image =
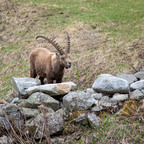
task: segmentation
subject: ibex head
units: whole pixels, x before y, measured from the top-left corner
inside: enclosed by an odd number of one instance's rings
[[[67,33],[67,48],[66,46],[65,51],[61,48],[59,44],[51,38],[47,37],[49,36],[40,35],[36,37],[36,39],[41,37],[42,38],[46,39],[50,43],[57,49],[58,53],[56,55],[58,58],[61,66],[62,66],[67,69],[71,67],[71,63],[69,54],[70,52],[70,38],[68,32]]]

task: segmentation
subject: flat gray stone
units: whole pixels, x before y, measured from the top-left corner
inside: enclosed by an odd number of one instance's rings
[[[130,93],[130,99],[136,98],[134,99],[139,100],[140,100],[144,98],[144,93],[143,93],[139,90],[134,90],[134,91]]]
[[[101,74],[101,76],[100,74],[94,83],[93,82],[92,88],[97,91],[99,92],[106,93],[112,93],[110,94],[119,93],[129,93],[129,85],[127,81],[123,79],[113,76],[109,74]]]
[[[118,101],[116,102],[124,101],[129,99],[128,96],[128,94],[121,94],[118,93],[114,94],[112,98],[109,100],[113,102]]]
[[[140,80],[140,81],[135,82],[130,85],[130,88],[134,90],[139,89],[137,90],[141,90],[144,89],[144,80]]]
[[[133,83],[133,82],[137,81],[137,79],[135,75],[131,74],[117,74],[116,76],[123,79],[127,80],[129,84]]]
[[[11,138],[4,135],[5,136],[0,137],[0,144],[12,144],[13,142]]]
[[[88,113],[88,116],[87,114],[88,121],[92,127],[96,127],[100,124],[99,123],[97,116],[93,113]]]
[[[66,109],[69,113],[70,112],[78,110],[86,110],[90,108],[94,105],[95,105],[96,100],[90,95],[83,91],[78,91],[76,92],[71,92],[63,97],[63,105]]]
[[[34,109],[26,108],[22,107],[22,112],[25,118],[25,119],[29,119],[38,115],[39,114],[39,110],[38,109]]]
[[[93,112],[98,112],[104,109],[103,108],[102,106],[95,106],[90,110]]]
[[[25,90],[29,88],[30,87],[37,86],[35,85],[40,85],[40,80],[32,78],[26,78],[28,77],[22,78],[18,78],[14,77],[13,80],[13,93],[15,97],[19,97],[20,99],[24,99],[28,97],[28,96]]]
[[[140,71],[140,72],[135,73],[136,78],[140,80],[144,80],[144,71]]]
[[[48,94],[52,96],[57,96],[64,95],[68,93],[72,90],[74,90],[75,87],[76,89],[76,85],[74,83],[70,82],[64,82],[64,83],[48,84],[37,86],[31,87],[26,90],[26,92],[29,96],[30,95],[33,93],[38,92],[42,92]]]
[[[45,94],[41,92],[35,92],[37,93],[33,93],[28,99],[26,99],[22,105],[23,107],[28,108],[37,109],[39,105],[40,106],[41,104],[45,104],[44,105],[51,108],[56,111],[57,110],[59,109],[59,102],[47,94]]]
[[[96,93],[92,94],[92,97],[97,100],[100,100],[102,98],[103,94],[101,93]]]

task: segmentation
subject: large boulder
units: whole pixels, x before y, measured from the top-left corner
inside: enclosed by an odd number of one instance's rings
[[[134,90],[139,89],[137,90],[141,90],[144,89],[144,80],[140,80],[140,81],[135,82],[130,85],[130,88]]]
[[[38,92],[42,92],[48,94],[52,96],[55,96],[64,95],[68,93],[72,90],[73,90],[77,87],[76,84],[75,84],[72,82],[64,82],[64,83],[48,84],[37,86],[31,87],[26,90],[26,92],[29,96],[30,95],[33,93]]]
[[[31,87],[35,86],[40,85],[40,80],[32,78],[26,78],[28,77],[22,78],[18,78],[14,77],[13,80],[13,93],[15,97],[19,97],[20,99],[24,99],[28,97],[28,96],[25,90],[29,88],[30,87]]]
[[[67,111],[70,112],[80,110],[85,110],[89,109],[94,105],[95,105],[96,100],[93,98],[93,96],[83,91],[78,91],[74,92],[71,92],[64,96],[63,99],[63,104]]]
[[[17,106],[13,104],[8,104],[10,105],[5,106],[3,109],[4,114],[7,115],[7,116],[9,120],[9,122],[10,120],[13,126],[14,126],[15,130],[22,129],[23,129],[24,123],[25,119],[24,121],[24,116],[21,111],[21,109]]]
[[[111,94],[118,93],[129,93],[129,84],[126,80],[119,78],[116,77],[109,74],[101,74],[101,76],[100,74],[94,83],[93,82],[92,88],[97,91],[99,92],[108,93],[113,93]]]
[[[32,120],[28,120],[25,125],[25,129],[28,130],[28,134],[33,137],[35,136],[35,139],[38,139],[46,136],[44,135],[47,134],[52,135],[61,133],[64,128],[64,121],[60,114],[61,113],[48,113],[50,114],[42,115],[38,115]]]
[[[48,107],[51,107],[54,111],[55,109],[55,111],[59,109],[59,102],[47,94],[45,94],[41,92],[38,92],[34,93],[27,99],[22,103],[22,106],[26,108],[30,108],[37,109],[39,105],[40,106],[42,104],[43,104]]]

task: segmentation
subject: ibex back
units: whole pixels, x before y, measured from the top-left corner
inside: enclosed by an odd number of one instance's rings
[[[38,48],[32,51],[30,55],[30,77],[35,78],[38,74],[40,81],[41,79],[41,84],[44,84],[44,78],[47,78],[47,82],[49,83],[53,83],[54,80],[56,80],[56,83],[61,83],[64,74],[64,70],[65,68],[67,69],[71,67],[71,63],[69,55],[70,51],[70,38],[68,32],[67,35],[67,46],[65,50],[65,51],[61,48],[60,47],[58,43],[57,43],[52,39],[47,36],[41,35],[37,36],[36,39],[39,38],[43,38],[47,40],[50,43],[57,49],[58,53],[51,52],[48,50],[44,48]]]

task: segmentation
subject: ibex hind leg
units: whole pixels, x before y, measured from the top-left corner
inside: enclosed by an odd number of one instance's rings
[[[56,83],[61,83],[62,81],[62,79],[58,79],[57,78]]]
[[[36,78],[37,75],[35,69],[31,64],[30,67],[30,77],[32,78]]]

